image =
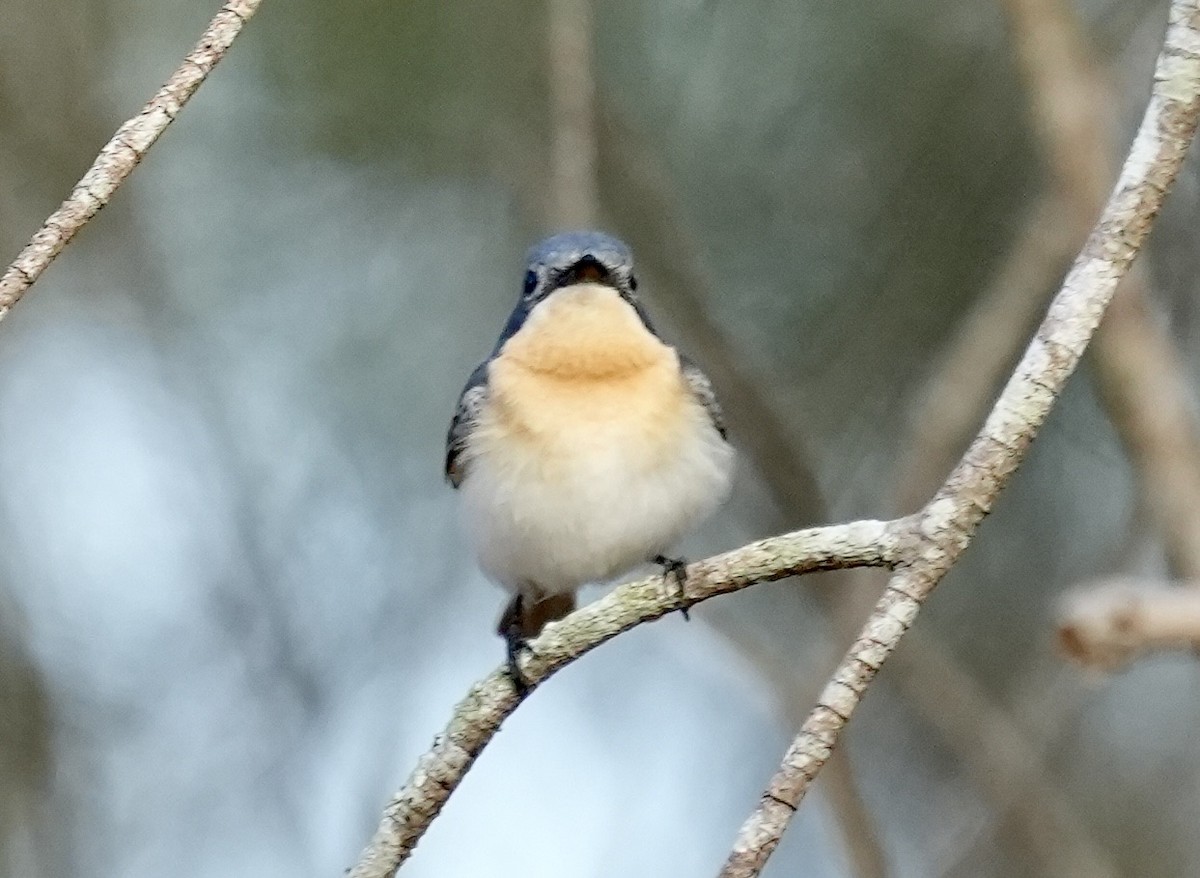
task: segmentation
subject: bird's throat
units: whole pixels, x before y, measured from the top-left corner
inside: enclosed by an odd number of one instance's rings
[[[631,305],[609,286],[585,282],[563,288],[536,305],[523,326],[505,345],[502,355],[516,366],[544,376],[565,380],[596,381],[616,380],[673,360],[674,352],[649,331]]]

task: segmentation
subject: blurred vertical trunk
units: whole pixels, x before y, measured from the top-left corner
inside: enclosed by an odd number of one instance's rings
[[[103,64],[112,36],[108,0],[56,5],[51,15],[41,0],[6,0],[3,7],[4,27],[0,29],[0,147],[0,245],[5,263],[67,194],[121,120],[108,112],[103,87]],[[54,709],[41,671],[31,657],[20,612],[5,581],[0,578],[0,878],[24,878],[68,874],[73,868],[69,810],[62,809],[53,799]],[[127,208],[119,205],[105,212],[105,243],[121,247],[110,233],[130,217]],[[135,261],[118,257],[111,262],[125,270],[137,270]],[[21,331],[18,322],[5,328],[6,338]],[[45,284],[34,294],[35,301],[51,294]]]

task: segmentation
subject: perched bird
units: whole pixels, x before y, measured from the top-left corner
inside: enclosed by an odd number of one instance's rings
[[[631,252],[623,241],[592,231],[558,234],[530,249],[522,293],[491,355],[472,373],[460,397],[447,436],[445,476],[461,493],[467,530],[484,573],[514,594],[497,628],[507,643],[510,670],[518,687],[525,686],[515,660],[528,638],[575,608],[575,592],[584,584],[608,581],[648,561],[664,565],[664,576],[683,576],[683,562],[664,555],[682,535],[715,510],[729,494],[734,456],[710,382],[697,366],[659,338],[638,298]]]

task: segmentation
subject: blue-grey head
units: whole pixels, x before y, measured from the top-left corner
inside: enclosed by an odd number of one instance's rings
[[[553,235],[536,244],[528,251],[526,269],[521,295],[501,334],[494,352],[498,353],[506,341],[520,329],[535,306],[556,292],[580,283],[597,283],[609,286],[634,309],[648,330],[655,331],[636,294],[637,287],[631,250],[625,243],[610,235],[596,231],[574,231]]]
[[[556,291],[577,283],[590,282],[611,286],[624,298],[632,302],[638,285],[633,272],[633,258],[629,247],[617,238],[598,231],[576,231],[557,234],[544,239],[529,250],[522,297],[527,310]]]

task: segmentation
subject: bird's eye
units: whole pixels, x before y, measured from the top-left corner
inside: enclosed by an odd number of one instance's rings
[[[526,296],[530,295],[536,287],[538,282],[538,276],[536,272],[531,270],[525,274],[523,289]]]
[[[629,282],[629,287],[631,291],[636,291],[638,288],[638,282],[635,276],[630,275]]]

